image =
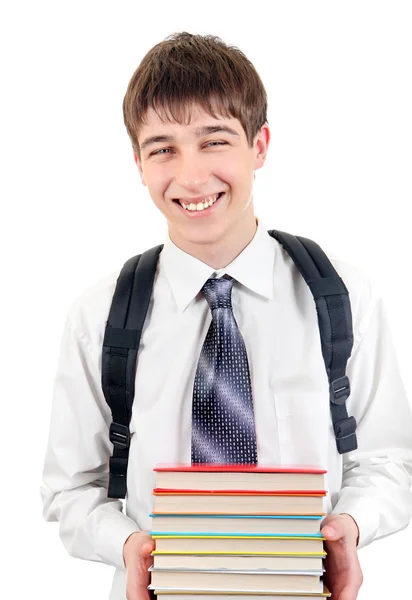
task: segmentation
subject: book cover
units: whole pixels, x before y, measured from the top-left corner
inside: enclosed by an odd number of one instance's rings
[[[318,592],[322,592],[323,586],[320,576],[304,573],[299,573],[292,575],[288,573],[276,573],[241,571],[206,571],[202,570],[192,571],[166,571],[156,569],[152,566],[148,568],[151,573],[151,583],[148,589],[154,589],[164,587],[179,589],[197,589],[201,591],[205,589],[215,589],[219,591],[275,591]]]
[[[164,463],[156,466],[153,471],[164,471],[177,472],[181,471],[202,472],[219,472],[272,473],[314,473],[323,474],[327,472],[326,470],[314,465],[235,465],[231,464],[227,465],[217,464],[202,464],[198,463],[193,465],[182,463],[170,464]]]
[[[155,518],[155,517],[188,518],[198,517],[205,518],[215,518],[222,519],[226,518],[237,519],[282,519],[287,520],[291,519],[298,520],[319,520],[322,518],[318,515],[265,515],[233,514],[227,513],[227,514],[201,513],[178,513],[180,514],[172,513],[150,513],[149,516]]]
[[[297,535],[299,536],[289,536],[284,534],[280,535],[272,535],[274,534],[264,535],[260,534],[251,536],[243,534],[238,535],[233,533],[229,535],[223,535],[222,533],[214,534],[198,534],[192,533],[172,534],[167,533],[163,534],[153,534],[153,539],[162,538],[193,538],[200,539],[213,537],[218,539],[222,538],[224,539],[231,538],[242,539],[247,539],[251,537],[254,539],[290,539],[290,537],[294,539],[320,539],[325,540],[326,538],[320,534],[311,535],[307,536]]]
[[[251,555],[247,554],[239,555],[222,554],[218,555],[210,554],[187,554],[183,555],[175,554],[168,554],[158,553],[156,550],[152,552],[153,560],[153,567],[158,567],[172,569],[176,568],[185,569],[189,569],[198,568],[208,570],[216,568],[218,569],[263,570],[267,569],[272,570],[284,570],[288,571],[297,570],[321,570],[323,567],[324,556],[307,556],[301,555],[293,556],[277,555],[279,556],[268,555]]]
[[[199,592],[191,590],[178,590],[171,588],[154,589],[154,594],[159,595],[162,600],[175,600],[176,595],[184,595],[186,600],[225,600],[229,597],[233,600],[263,600],[269,596],[275,600],[314,600],[331,596],[331,593],[324,584],[322,592],[315,593],[309,592],[305,593],[301,592],[297,594],[293,592],[256,592],[252,595],[251,592],[241,591],[236,592],[226,591],[223,595],[222,592],[211,590],[203,590]]]
[[[311,491],[303,490],[278,490],[274,491],[260,490],[236,490],[232,489],[226,490],[216,490],[176,489],[154,488],[152,493],[155,495],[196,495],[235,496],[239,495],[246,496],[279,496],[283,495],[294,496],[326,496],[326,490],[315,490]]]

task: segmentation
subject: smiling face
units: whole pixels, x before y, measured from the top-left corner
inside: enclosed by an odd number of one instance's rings
[[[246,134],[239,120],[234,118],[214,118],[200,106],[193,106],[191,113],[191,119],[188,125],[162,120],[152,108],[148,110],[145,121],[138,134],[140,157],[135,157],[143,185],[147,186],[153,202],[166,218],[170,239],[184,251],[210,264],[225,266],[251,241],[256,230],[252,193],[254,172],[264,164],[270,137],[268,125],[264,125],[256,136],[252,148],[248,145]]]

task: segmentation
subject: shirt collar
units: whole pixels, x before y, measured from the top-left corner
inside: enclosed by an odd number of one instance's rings
[[[269,299],[273,299],[273,272],[275,257],[275,247],[261,219],[257,218],[257,230],[252,240],[244,249],[223,271],[254,292]],[[183,312],[188,305],[199,292],[208,278],[212,277],[217,270],[185,252],[173,243],[167,233],[160,257],[165,273],[171,287],[179,311]]]

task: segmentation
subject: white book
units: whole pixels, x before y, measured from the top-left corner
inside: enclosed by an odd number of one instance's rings
[[[200,536],[173,536],[169,535],[163,536],[156,535],[152,536],[156,543],[155,549],[157,553],[216,554],[279,554],[283,555],[293,553],[301,555],[311,554],[324,555],[323,537],[288,538],[284,537],[260,537]]]
[[[323,591],[323,583],[318,575],[309,574],[302,572],[292,574],[281,572],[276,573],[239,571],[222,571],[218,570],[204,571],[162,570],[156,569],[152,566],[148,569],[151,573],[151,582],[149,589],[171,588],[180,589],[228,591],[272,592],[274,591],[319,592]]]
[[[243,569],[238,565],[231,569],[223,569],[222,567],[218,567],[209,569],[202,568],[173,568],[157,567],[153,565],[150,570],[157,572],[163,571],[168,572],[176,571],[184,573],[190,572],[203,573],[229,573],[250,574],[259,575],[263,574],[294,575],[312,575],[320,577],[323,575],[324,571],[323,567],[319,569],[284,569],[262,568],[261,564],[259,568],[251,569]]]
[[[219,569],[262,570],[321,570],[323,567],[323,558],[315,556],[287,556],[265,555],[208,555],[186,554],[158,554],[155,550],[152,554],[154,560],[153,565],[155,568],[178,569]]]
[[[220,533],[269,533],[273,535],[282,533],[289,534],[314,534],[320,532],[320,524],[323,517],[319,516],[290,517],[274,515],[215,515],[211,514],[198,515],[152,514],[152,533],[170,532],[179,533],[184,532],[195,533],[207,532]]]
[[[179,493],[165,493],[154,491],[154,504],[153,513],[171,513],[190,514],[209,513],[213,506],[213,513],[228,514],[245,514],[308,515],[323,515],[323,495],[318,495],[309,496],[301,494],[292,495],[267,493],[254,495],[250,493],[236,494],[229,494],[195,493],[191,494]]]
[[[199,592],[188,590],[172,590],[167,588],[159,589],[155,589],[154,593],[159,596],[159,600],[176,600],[177,595],[184,597],[184,600],[319,600],[332,595],[324,585],[323,592],[319,593],[302,593],[286,592],[282,593],[272,592],[267,593],[261,592],[254,594],[247,592],[227,592],[223,594],[209,590]]]
[[[219,472],[213,471],[209,472],[205,471],[206,467],[198,471],[193,467],[188,471],[178,471],[156,470],[155,487],[165,489],[220,490],[244,490],[253,491],[257,490],[266,491],[289,490],[322,490],[324,486],[324,472],[317,473],[289,472],[262,472],[265,467],[261,467],[261,472],[224,471]]]

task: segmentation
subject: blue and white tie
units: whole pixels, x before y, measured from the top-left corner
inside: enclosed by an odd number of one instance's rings
[[[257,451],[251,382],[245,345],[232,311],[231,298],[233,279],[227,275],[220,278],[208,279],[201,290],[209,305],[212,315],[212,320],[201,351],[194,382],[192,409],[192,436],[191,457],[192,463],[245,464],[257,464]]]

